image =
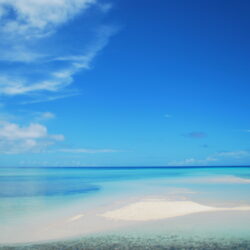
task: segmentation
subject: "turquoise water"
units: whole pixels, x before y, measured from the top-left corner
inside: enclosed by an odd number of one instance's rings
[[[109,204],[117,200],[124,200],[134,197],[163,196],[175,199],[186,199],[196,201],[203,204],[212,204],[218,206],[231,206],[250,205],[250,167],[207,167],[197,168],[193,167],[177,168],[113,168],[88,168],[84,168],[0,168],[0,231],[6,228],[11,231],[11,227],[22,227],[23,223],[38,217],[44,218],[49,220],[49,215],[58,216],[58,218],[66,213],[73,214],[75,213],[79,204],[81,204],[79,211],[89,210],[94,207],[98,207]]]
[[[204,199],[241,202],[250,202],[250,183],[244,183],[226,180],[222,182],[208,180],[213,178],[234,177],[250,180],[250,168],[246,167],[222,168],[125,168],[115,168],[110,168],[0,168],[0,222],[16,219],[20,216],[26,213],[34,213],[46,209],[51,209],[62,205],[69,205],[80,200],[86,202],[86,206],[90,201],[94,201],[100,199],[131,195],[143,195],[154,194],[158,191],[175,189],[179,190],[184,189],[189,189],[195,192],[199,192]]]

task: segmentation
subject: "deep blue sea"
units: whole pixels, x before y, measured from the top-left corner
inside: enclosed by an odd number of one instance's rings
[[[81,211],[85,211],[94,207],[99,207],[118,200],[128,199],[132,197],[153,197],[161,195],[180,199],[184,198],[206,204],[214,204],[217,206],[250,205],[250,167],[135,167],[57,167],[51,168],[47,167],[21,168],[11,167],[13,168],[0,168],[0,230],[10,230],[18,225],[21,227],[23,223],[30,219],[40,217],[46,220],[46,216],[52,214],[60,216],[66,213],[73,213],[73,211],[79,209],[79,203]]]

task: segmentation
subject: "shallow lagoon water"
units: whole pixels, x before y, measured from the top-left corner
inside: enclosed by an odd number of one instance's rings
[[[59,220],[70,215],[109,205],[115,202],[129,199],[135,197],[150,197],[165,196],[172,199],[185,199],[197,201],[203,204],[212,204],[218,206],[229,206],[250,205],[250,168],[245,167],[196,168],[187,167],[183,168],[0,168],[0,231],[16,232],[17,228],[24,230],[28,220],[38,226],[41,221]],[[213,239],[215,246],[224,240],[224,244],[244,244],[249,247],[247,240],[250,236],[249,213],[228,216],[223,212],[227,227],[210,224],[206,221],[207,215],[200,218],[200,224],[194,221],[192,217],[185,216],[172,220],[154,223],[146,223],[143,227],[138,226],[114,232],[112,230],[103,235],[97,235],[91,244],[99,244],[112,236],[122,250],[123,241],[132,243],[141,242],[139,247],[143,247],[143,239],[146,245],[152,248],[157,245],[165,248],[176,245],[177,241],[170,241],[177,236],[180,245],[184,238],[185,244],[191,244],[194,233],[190,235],[190,229],[197,233],[195,238],[197,242],[208,242],[209,237]],[[53,245],[36,245],[36,247],[43,247],[54,249],[53,244],[64,244],[65,249],[71,244],[90,244],[93,235],[71,241],[49,243]],[[8,245],[6,234],[0,243]],[[220,238],[216,237],[219,231]],[[106,243],[110,243],[110,239]]]

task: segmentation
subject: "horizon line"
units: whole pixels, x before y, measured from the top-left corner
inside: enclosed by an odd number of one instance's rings
[[[152,169],[169,168],[173,169],[174,168],[250,168],[250,165],[218,165],[216,166],[0,166],[0,170],[2,168],[73,168],[71,169],[76,168],[97,169],[101,168],[118,169],[126,169],[130,168],[133,169],[146,169],[144,168]]]

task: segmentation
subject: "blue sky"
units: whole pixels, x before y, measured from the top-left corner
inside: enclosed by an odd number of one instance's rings
[[[249,97],[250,19],[249,15],[250,1],[222,0],[203,1],[199,0],[187,1],[140,0],[136,1],[121,0],[115,1],[87,0],[0,0],[0,166],[140,166],[245,165],[250,163],[250,104]]]

